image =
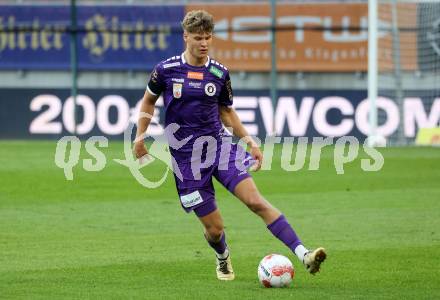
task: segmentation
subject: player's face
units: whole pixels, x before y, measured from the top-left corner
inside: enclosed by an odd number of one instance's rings
[[[199,60],[201,60],[207,57],[209,48],[212,42],[212,33],[191,33],[185,32],[184,34],[184,38],[186,45],[187,49],[191,55],[195,58]]]

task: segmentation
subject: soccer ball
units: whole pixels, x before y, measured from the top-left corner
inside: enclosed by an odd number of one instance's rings
[[[273,287],[284,287],[289,286],[294,276],[294,269],[292,264],[290,260],[286,257],[282,255],[276,254],[271,254],[264,257],[261,261],[258,267],[258,277],[260,282],[263,286],[268,288]]]

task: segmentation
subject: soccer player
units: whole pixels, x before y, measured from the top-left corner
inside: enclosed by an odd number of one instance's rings
[[[227,244],[222,217],[216,205],[212,177],[216,178],[219,182],[264,221],[271,233],[289,247],[312,275],[318,272],[321,264],[326,258],[325,250],[321,247],[311,251],[306,248],[281,212],[272,206],[259,192],[252,178],[244,167],[249,166],[249,158],[253,159],[255,171],[261,168],[263,156],[258,145],[249,135],[232,107],[233,97],[229,72],[226,67],[208,56],[208,51],[211,44],[214,25],[212,16],[207,12],[201,10],[188,12],[182,21],[183,33],[186,49],[181,55],[172,57],[158,64],[152,72],[141,106],[134,149],[135,156],[140,159],[148,154],[143,138],[151,120],[158,97],[162,93],[165,107],[165,125],[176,124],[178,129],[167,133],[173,165],[177,190],[183,209],[187,212],[193,211],[203,225],[206,240],[215,251],[217,260],[216,270],[218,280],[234,280],[234,274]],[[223,125],[232,130],[233,134],[247,143],[249,153],[239,146],[226,141]],[[220,158],[225,145],[229,146],[229,155],[226,160]]]

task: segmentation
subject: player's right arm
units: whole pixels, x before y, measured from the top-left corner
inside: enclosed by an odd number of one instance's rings
[[[155,95],[151,94],[148,90],[146,90],[141,105],[140,110],[137,127],[136,137],[134,145],[134,151],[136,158],[140,158],[148,154],[148,152],[144,143],[144,132],[145,134],[153,116],[156,102],[160,95]]]
[[[146,132],[154,114],[155,104],[160,95],[165,89],[165,81],[162,74],[163,70],[159,64],[155,68],[152,73],[145,92],[140,109],[137,127],[136,137],[134,145],[134,153],[136,158],[140,158],[148,154],[147,150],[144,143],[144,135]]]

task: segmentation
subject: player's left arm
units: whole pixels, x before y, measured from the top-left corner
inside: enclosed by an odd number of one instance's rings
[[[243,125],[236,112],[231,106],[226,106],[220,104],[219,107],[220,118],[223,124],[227,127],[232,128],[234,135],[246,142],[250,150],[250,153],[257,162],[255,169],[257,172],[261,167],[263,157],[262,153],[258,145],[254,140],[249,134]]]

